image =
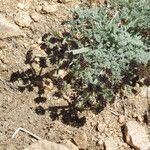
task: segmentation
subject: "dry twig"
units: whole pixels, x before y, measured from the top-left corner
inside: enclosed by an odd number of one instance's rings
[[[23,128],[20,127],[18,128],[17,129],[12,136],[12,139],[14,139],[16,135],[17,135],[19,131],[23,131],[23,132],[27,133],[36,139],[38,140],[42,139],[40,137],[34,134],[27,130]]]
[[[110,112],[116,116],[120,116],[120,114],[115,112],[110,109],[109,110]]]

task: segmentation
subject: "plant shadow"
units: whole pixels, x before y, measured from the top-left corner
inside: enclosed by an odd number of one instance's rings
[[[79,127],[83,126],[86,122],[86,118],[85,117],[81,117],[78,115],[78,111],[75,107],[74,103],[68,102],[68,105],[64,106],[50,106],[47,108],[43,108],[42,103],[45,103],[48,99],[44,96],[45,92],[45,89],[50,88],[52,84],[57,90],[54,95],[56,97],[61,98],[63,97],[64,81],[68,82],[71,80],[68,74],[65,80],[63,77],[59,76],[59,70],[67,70],[69,66],[72,61],[72,54],[68,52],[67,56],[65,55],[64,54],[66,50],[70,49],[74,49],[78,48],[75,42],[70,40],[68,45],[67,43],[62,44],[63,40],[63,39],[58,38],[54,37],[52,37],[47,40],[49,41],[51,45],[47,46],[44,42],[40,45],[41,49],[45,52],[46,56],[38,56],[34,55],[34,51],[35,50],[31,49],[26,53],[26,58],[24,63],[29,67],[24,71],[17,71],[12,73],[9,82],[15,83],[16,81],[21,82],[21,86],[19,85],[17,90],[23,93],[27,90],[29,92],[33,92],[36,88],[37,92],[37,96],[34,100],[34,102],[39,105],[35,108],[35,113],[39,115],[43,115],[47,112],[51,113],[50,114],[50,118],[54,121],[55,120],[61,119],[64,124],[70,125],[75,127]],[[43,41],[50,35],[46,34],[42,37]],[[70,36],[69,33],[64,33],[65,38],[69,36]],[[52,65],[54,67],[50,68],[48,64]]]
[[[73,53],[68,51],[78,49],[79,47],[76,40],[72,40],[71,36],[68,32],[62,33],[62,37],[56,37],[49,34],[45,34],[42,38],[42,42],[40,46],[41,50],[45,52],[45,56],[36,56],[33,49],[31,49],[27,52],[25,61],[24,63],[29,67],[24,71],[19,71],[12,73],[10,78],[10,82],[15,83],[13,82],[21,81],[22,85],[17,88],[21,92],[27,91],[32,92],[37,88],[37,96],[34,100],[34,102],[39,105],[35,109],[35,113],[39,115],[43,115],[47,112],[51,113],[50,114],[50,118],[54,121],[55,120],[61,119],[64,124],[70,125],[75,127],[79,127],[83,126],[86,122],[85,116],[81,117],[79,116],[78,112],[87,109],[92,110],[95,114],[101,111],[105,108],[107,100],[105,95],[101,94],[102,92],[102,87],[99,85],[92,85],[90,84],[85,88],[81,78],[75,78],[72,73],[68,72],[69,68],[73,65],[74,62]],[[106,76],[100,76],[99,78],[105,87],[107,89],[112,90],[115,94],[120,92],[120,98],[125,97],[121,92],[125,85],[129,85],[133,87],[138,83],[142,86],[144,85],[149,86],[150,84],[150,71],[145,72],[146,67],[142,73],[145,73],[145,78],[143,82],[140,81],[139,69],[134,69],[140,66],[132,61],[130,68],[132,73],[124,73],[124,77],[122,80],[122,82],[113,86],[112,85],[108,77],[108,74],[111,74],[109,70],[106,71]],[[67,106],[50,106],[46,109],[41,106],[41,104],[47,102],[47,97],[44,96],[45,92],[45,88],[51,90],[53,85],[57,90],[53,96],[60,98],[64,98],[66,84],[70,84],[74,92],[70,94]],[[116,99],[114,94],[112,97],[112,102]],[[93,101],[94,102],[99,105],[95,106],[97,107],[93,107]],[[145,68],[142,65],[141,68]],[[95,95],[93,93],[99,93]],[[62,71],[60,74],[60,70]],[[84,64],[84,62],[81,63]]]

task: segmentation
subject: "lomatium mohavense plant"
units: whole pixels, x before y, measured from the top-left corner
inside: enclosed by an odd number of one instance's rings
[[[121,0],[117,1],[113,1],[108,5],[100,7],[88,8],[80,8],[74,11],[72,19],[69,22],[68,20],[70,36],[65,40],[74,40],[78,48],[77,50],[70,50],[74,55],[69,69],[74,75],[77,79],[81,79],[84,89],[90,89],[89,91],[83,92],[83,97],[81,94],[77,102],[77,106],[81,107],[86,105],[90,101],[92,105],[97,106],[104,100],[111,100],[115,95],[115,89],[117,84],[121,83],[126,74],[131,72],[132,75],[131,63],[139,65],[137,64],[147,65],[150,60],[149,39],[150,35],[149,31],[150,23],[150,9],[149,11],[150,1],[148,0]]]

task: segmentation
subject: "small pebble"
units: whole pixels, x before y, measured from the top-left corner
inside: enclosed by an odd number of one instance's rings
[[[98,132],[99,130],[100,133],[104,132],[104,131],[106,127],[107,126],[103,123],[98,123],[96,128]]]
[[[15,17],[14,20],[15,18],[15,23],[20,26],[23,27],[29,27],[32,21],[32,20],[30,16],[27,12],[21,11],[22,12],[18,12]]]
[[[20,9],[24,9],[25,7],[26,6],[22,3],[18,3],[17,7]]]
[[[40,18],[40,15],[37,13],[35,12],[30,15],[32,19],[36,22],[38,22]]]
[[[99,146],[103,146],[104,142],[102,140],[98,140],[100,141],[97,141],[96,145]]]
[[[118,120],[118,121],[120,124],[124,124],[126,121],[126,119],[124,115],[119,115]]]
[[[58,9],[58,5],[54,4],[51,4],[51,5],[47,3],[44,3],[43,8],[42,6],[42,10],[46,13],[55,13]]]

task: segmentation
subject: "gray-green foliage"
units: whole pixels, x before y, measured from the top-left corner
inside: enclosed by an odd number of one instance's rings
[[[89,52],[81,54],[75,62],[73,69],[74,73],[84,79],[86,83],[96,84],[100,83],[99,76],[102,75],[107,75],[106,71],[110,69],[111,75],[109,76],[109,80],[114,83],[120,81],[123,77],[123,72],[128,71],[129,66],[131,62],[135,62],[145,64],[147,64],[150,59],[150,55],[148,41],[146,44],[145,40],[149,35],[143,38],[143,36],[140,32],[145,29],[148,30],[150,23],[149,17],[150,15],[150,11],[148,11],[149,7],[149,1],[147,0],[143,1],[141,0],[137,2],[137,0],[133,1],[119,1],[115,3],[108,7],[107,6],[103,7],[91,8],[81,8],[74,12],[74,18],[71,22],[71,29],[72,33],[71,33],[74,37],[78,37],[80,47],[89,47]],[[85,63],[87,63],[87,67],[81,67],[80,62],[81,56]]]
[[[86,48],[86,52],[80,53],[74,56],[74,62],[71,69],[77,78],[81,78],[85,86],[92,85],[93,89],[86,94],[84,93],[78,101],[77,105],[84,107],[88,101],[92,101],[97,100],[94,103],[95,106],[100,106],[103,101],[110,100],[114,97],[116,85],[120,84],[123,80],[127,74],[135,74],[132,72],[134,68],[131,69],[131,64],[142,64],[146,66],[150,60],[150,48],[149,50],[150,42],[150,0],[115,0],[110,2],[110,4],[102,7],[92,8],[80,8],[74,11],[73,15],[73,19],[69,21],[71,34],[81,49]]]
[[[121,12],[120,15],[120,19],[125,20],[127,21],[126,25],[126,29],[132,30],[133,29],[140,32],[146,31],[150,32],[150,1],[148,0],[112,0],[111,3],[112,6],[117,9]],[[150,34],[147,34],[146,40],[148,41],[146,42],[150,42]]]
[[[57,67],[59,70],[64,62],[62,59],[65,59],[65,66],[74,74],[74,79],[73,83],[75,83],[73,88],[77,87],[76,92],[77,99],[75,102],[76,106],[79,108],[89,105],[96,106],[105,106],[107,100],[111,100],[115,97],[116,92],[123,84],[124,78],[130,76],[134,77],[134,72],[139,64],[145,66],[150,63],[150,48],[149,50],[150,42],[150,13],[149,9],[150,5],[150,0],[112,0],[108,5],[100,7],[88,8],[80,8],[74,11],[72,19],[67,22],[69,29],[69,34],[57,37],[54,41],[58,41],[53,44],[50,42],[51,37],[50,36],[46,42],[47,48],[50,52],[49,57],[52,57],[53,62],[57,61]],[[49,43],[55,47],[50,49]],[[79,86],[76,86],[76,84],[79,80]],[[65,55],[69,55],[66,58]],[[69,61],[66,60],[69,58]]]

